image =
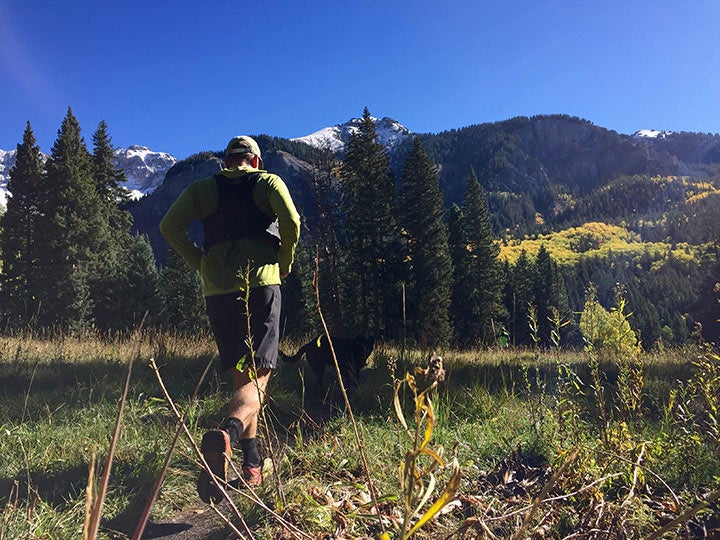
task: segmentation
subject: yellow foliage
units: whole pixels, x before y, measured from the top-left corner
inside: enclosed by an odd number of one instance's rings
[[[714,192],[707,191],[703,191],[703,192],[696,193],[690,196],[686,199],[686,203],[688,204],[692,204],[710,196],[710,195],[714,193]]]
[[[627,230],[626,228],[601,222],[588,222],[579,227],[570,228],[545,235],[540,235],[531,238],[526,236],[523,240],[512,239],[503,244],[498,244],[500,249],[499,258],[514,265],[522,251],[532,258],[536,256],[542,244],[558,265],[563,266],[575,265],[583,258],[605,258],[611,253],[639,256],[646,252],[653,256],[671,254],[678,259],[686,262],[697,257],[697,252],[703,248],[683,243],[674,246],[663,242],[643,242],[639,234]]]

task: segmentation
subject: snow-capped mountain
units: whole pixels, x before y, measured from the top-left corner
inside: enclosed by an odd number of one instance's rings
[[[297,141],[301,141],[319,148],[328,148],[334,152],[341,153],[350,139],[351,134],[358,131],[362,118],[354,118],[345,123],[325,128],[305,136],[292,139]],[[411,134],[407,128],[395,120],[387,117],[380,119],[374,119],[379,142],[389,149],[393,148]]]
[[[127,148],[117,148],[114,153],[114,165],[126,172],[127,180],[123,185],[131,194],[131,198],[138,199],[154,191],[162,182],[168,169],[177,162],[176,158],[169,154],[162,152],[155,152],[144,146],[132,145]],[[0,206],[6,207],[8,195],[7,187],[10,169],[14,166],[16,158],[16,150],[6,151],[0,149]]]
[[[168,169],[177,162],[176,158],[169,154],[162,152],[155,152],[146,147],[132,144],[129,148],[117,148],[114,153],[115,157],[114,164],[126,172],[127,182],[123,185],[131,192],[132,199],[137,199],[155,190],[162,182]]]

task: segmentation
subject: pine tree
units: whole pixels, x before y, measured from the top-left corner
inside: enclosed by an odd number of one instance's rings
[[[315,150],[312,156],[313,172],[312,185],[315,202],[317,230],[315,251],[309,248],[303,255],[308,259],[301,269],[303,277],[290,275],[289,280],[298,280],[303,296],[310,295],[302,301],[313,315],[306,326],[314,327],[311,321],[316,317],[316,302],[315,293],[311,285],[315,271],[315,257],[318,257],[318,283],[320,300],[325,318],[331,332],[337,335],[345,335],[345,329],[341,291],[342,287],[340,272],[342,266],[340,244],[338,239],[339,227],[341,221],[339,198],[336,173],[338,162],[329,149]]]
[[[209,328],[202,289],[200,274],[189,266],[174,250],[170,249],[166,261],[166,266],[160,271],[159,290],[163,307],[160,318],[161,327],[176,330],[183,333],[195,333],[199,330]]]
[[[469,257],[467,255],[468,242],[467,240],[462,209],[457,204],[453,204],[447,214],[447,218],[449,238],[449,250],[451,257],[453,271],[452,280],[451,306],[450,313],[453,332],[453,339],[456,343],[465,344],[463,337],[467,335],[466,320],[464,311]]]
[[[394,217],[395,187],[390,172],[388,157],[383,146],[378,142],[373,119],[366,107],[358,131],[352,135],[348,144],[346,157],[340,172],[344,190],[345,227],[347,238],[344,282],[347,286],[346,305],[354,308],[355,312],[350,314],[355,319],[347,326],[357,328],[362,333],[379,336],[399,333],[398,315],[400,310],[398,263],[397,257],[399,244],[398,233]]]
[[[509,329],[513,343],[520,345],[530,345],[529,334],[529,304],[535,305],[532,288],[533,266],[527,255],[527,253],[523,248],[516,262],[509,270],[505,305],[508,311]]]
[[[484,191],[480,185],[473,169],[471,171],[462,206],[464,218],[465,235],[467,240],[467,254],[464,262],[463,283],[459,284],[464,304],[458,307],[461,311],[459,316],[461,320],[458,338],[462,344],[468,345],[480,342],[488,342],[494,337],[493,324],[504,314],[501,299],[502,293],[501,270],[498,258],[499,247],[494,243],[490,216]]]
[[[401,208],[399,213],[405,246],[407,294],[408,336],[417,343],[431,347],[446,344],[451,335],[449,312],[451,297],[452,266],[448,243],[448,231],[443,219],[443,202],[437,174],[429,157],[416,136],[411,153],[407,157],[401,180]]]
[[[107,228],[102,216],[102,207],[93,176],[92,160],[81,134],[80,125],[69,108],[46,165],[47,177],[42,195],[43,234],[39,237],[38,246],[43,255],[38,261],[35,270],[37,281],[37,295],[41,304],[37,318],[41,326],[57,326],[68,329],[84,328],[92,323],[92,302],[89,285],[99,274],[107,240]]]
[[[282,284],[282,308],[281,335],[286,336],[300,337],[304,338],[311,334],[315,334],[319,328],[319,323],[316,308],[315,293],[312,288],[313,275],[315,271],[314,256],[306,247],[301,239],[296,249],[292,271]]]
[[[129,212],[120,210],[118,203],[127,199],[127,192],[121,185],[126,179],[125,172],[113,165],[114,150],[108,130],[107,125],[103,119],[93,135],[94,148],[92,158],[94,179],[101,212],[101,229],[97,232],[98,240],[98,248],[103,256],[97,260],[95,271],[89,284],[94,305],[94,321],[99,328],[114,328],[119,322],[122,327],[129,321],[117,317],[118,295],[116,283],[120,282],[127,283],[127,274],[131,266],[138,262],[133,257],[145,255],[132,253],[129,248],[139,245],[133,241],[129,232],[132,222]]]
[[[117,209],[118,201],[125,201],[129,199],[129,193],[122,185],[127,179],[125,172],[113,164],[114,153],[115,149],[108,131],[107,123],[102,119],[93,135],[93,153],[94,175],[98,192],[102,200],[112,209]]]
[[[9,324],[23,326],[28,325],[38,309],[34,268],[42,254],[38,252],[36,241],[42,231],[40,225],[40,210],[39,191],[44,181],[44,166],[42,157],[29,121],[23,136],[23,142],[17,145],[16,163],[10,171],[8,189],[11,194],[7,204],[7,210],[0,220],[2,235],[0,239],[0,247],[2,255],[2,274],[0,274],[0,310]]]
[[[130,330],[138,327],[147,313],[146,325],[158,321],[162,308],[162,301],[159,291],[159,275],[150,243],[148,237],[144,236],[128,236],[128,244],[123,251],[121,259],[124,263],[119,273],[117,282],[113,286],[112,296],[115,300],[114,308],[111,313],[112,317],[108,321],[108,327],[119,330]]]
[[[537,311],[537,321],[539,336],[542,342],[546,344],[550,342],[550,327],[551,307],[558,308],[558,303],[559,295],[555,288],[557,281],[556,277],[557,271],[544,244],[541,244],[534,264],[532,275],[532,284],[533,302]]]

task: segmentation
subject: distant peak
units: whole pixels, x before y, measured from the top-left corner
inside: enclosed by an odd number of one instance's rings
[[[352,134],[358,131],[363,118],[352,118],[346,122],[322,129],[305,136],[291,139],[295,141],[300,141],[318,148],[327,148],[334,152],[342,152],[349,141]],[[396,120],[386,117],[379,119],[371,117],[375,125],[378,142],[388,149],[392,149],[411,134],[409,130]]]

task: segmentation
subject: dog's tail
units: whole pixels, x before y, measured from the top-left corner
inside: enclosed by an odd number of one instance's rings
[[[311,340],[311,341],[304,345],[293,355],[287,355],[283,353],[279,356],[283,359],[282,360],[288,363],[296,363],[302,358],[305,353],[315,347],[319,348],[322,335],[316,339]]]

